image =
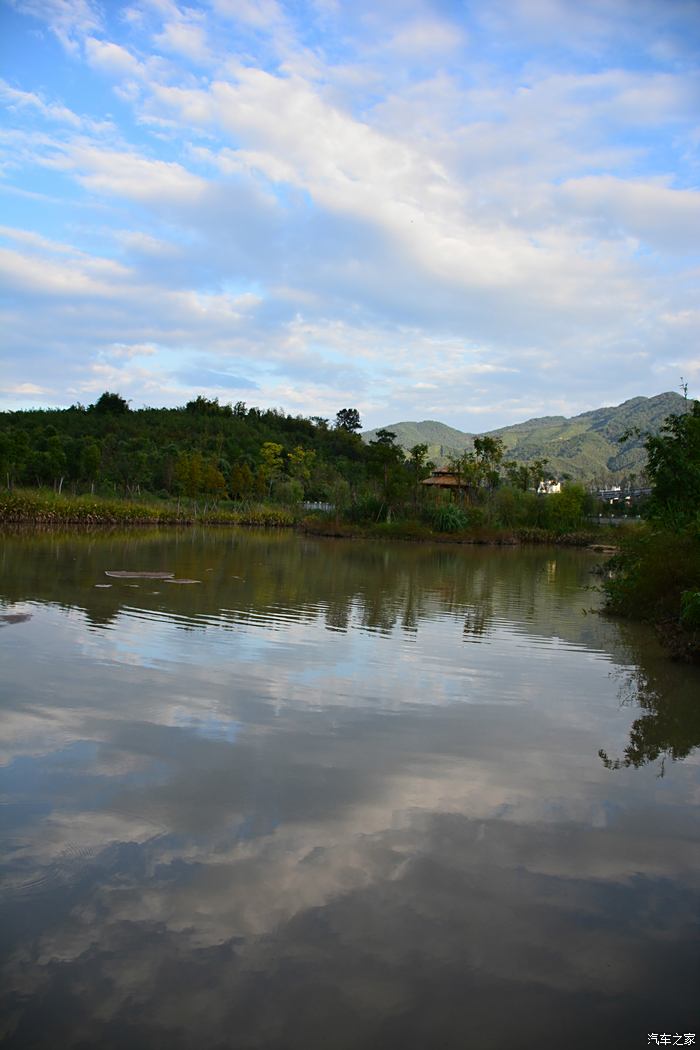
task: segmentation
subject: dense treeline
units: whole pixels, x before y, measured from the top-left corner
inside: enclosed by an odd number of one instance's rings
[[[0,414],[0,469],[6,486],[52,486],[56,491],[95,492],[103,495],[152,493],[164,496],[260,497],[275,494],[285,497],[327,498],[339,480],[365,474],[366,447],[356,433],[341,423],[330,426],[327,420],[293,417],[276,410],[262,411],[239,403],[233,407],[200,396],[182,408],[132,410],[121,396],[107,392],[88,408],[76,405],[64,410],[33,410]],[[280,489],[285,483],[293,486],[289,492]]]
[[[606,585],[608,605],[613,612],[655,623],[674,654],[683,659],[700,661],[700,402],[688,400],[686,411],[669,416],[661,432],[647,437],[645,443],[653,492],[646,510],[646,525],[626,538],[621,552],[612,562],[612,574]]]
[[[290,505],[305,500],[332,503],[335,515],[351,522],[385,522],[417,518],[445,533],[477,526],[515,527],[528,526],[563,530],[576,528],[589,507],[584,491],[575,485],[543,501],[533,491],[546,470],[546,462],[523,464],[506,461],[503,443],[491,437],[476,438],[473,450],[461,454],[452,464],[462,483],[459,495],[430,490],[419,484],[432,472],[426,444],[417,444],[407,456],[391,431],[379,430],[368,444],[360,436],[361,420],[356,408],[340,408],[334,420],[286,415],[282,410],[262,410],[240,402],[233,406],[200,396],[180,408],[144,408],[133,412],[121,395],[107,391],[91,406],[76,405],[64,410],[36,410],[0,413],[0,474],[8,491],[18,487],[50,488],[58,494],[205,500],[209,504],[252,501]]]

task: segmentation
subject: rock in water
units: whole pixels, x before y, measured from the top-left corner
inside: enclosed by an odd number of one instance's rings
[[[173,578],[175,573],[169,572],[132,571],[119,570],[105,570],[105,575],[116,578],[125,579],[152,579],[165,580]]]

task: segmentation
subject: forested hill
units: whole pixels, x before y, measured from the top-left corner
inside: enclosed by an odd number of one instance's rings
[[[356,409],[340,409],[335,420],[286,415],[282,410],[223,405],[200,396],[180,408],[146,408],[132,411],[121,395],[105,392],[93,406],[75,405],[67,409],[0,412],[0,484],[9,489],[15,486],[51,486],[58,491],[134,494],[147,492],[164,496],[273,497],[283,501],[305,498],[339,503],[366,486],[388,490],[389,482],[415,483],[422,470],[430,471],[425,458],[441,463],[473,446],[473,437],[438,423],[398,423],[391,427],[406,450],[427,443],[430,455],[404,465],[400,447],[393,447],[385,434],[373,443],[360,437],[360,417]],[[688,404],[677,394],[667,393],[651,398],[637,397],[615,408],[601,408],[570,419],[555,416],[536,419],[490,432],[505,443],[505,460],[527,465],[548,459],[547,473],[603,483],[640,474],[645,464],[644,433],[657,433],[668,415],[684,411]],[[641,433],[621,446],[618,438],[633,427]]]
[[[119,394],[105,392],[93,406],[74,405],[66,409],[0,412],[0,483],[4,486],[51,486],[81,492],[201,496],[266,497],[274,490],[280,498],[328,499],[336,496],[336,489],[363,478],[376,455],[359,437],[359,414],[353,409],[341,409],[334,425],[329,420],[287,415],[278,409],[263,410],[240,403],[232,407],[200,396],[180,408],[145,408],[133,411]]]
[[[644,469],[646,458],[643,442],[645,433],[658,433],[666,416],[684,411],[685,403],[681,395],[673,392],[666,392],[649,398],[636,397],[617,406],[595,409],[574,417],[546,416],[490,431],[488,435],[499,438],[505,443],[507,458],[522,462],[547,459],[553,475],[569,474],[580,480],[606,480],[638,474]],[[419,443],[428,443],[430,458],[440,465],[452,456],[472,447],[474,435],[460,431],[435,421],[389,423],[385,428],[397,434],[397,442],[407,450]],[[626,431],[640,430],[640,436],[631,438],[621,446],[619,439]],[[368,442],[375,437],[377,431],[367,431],[362,435]]]

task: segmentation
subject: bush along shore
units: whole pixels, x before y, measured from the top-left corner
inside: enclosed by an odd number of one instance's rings
[[[475,525],[445,530],[416,519],[355,523],[330,514],[324,515],[315,514],[301,518],[300,527],[310,535],[350,539],[368,538],[413,541],[510,546],[525,544],[549,544],[569,546],[590,547],[601,552],[615,553],[622,530],[618,527],[597,527],[558,530],[532,526]]]
[[[608,563],[609,574],[603,585],[609,613],[649,622],[655,626],[663,643],[675,658],[700,664],[700,401],[689,401],[685,412],[669,417],[661,434],[647,437],[648,471],[653,484],[653,495],[648,507],[648,519],[643,527],[623,537],[620,551]]]

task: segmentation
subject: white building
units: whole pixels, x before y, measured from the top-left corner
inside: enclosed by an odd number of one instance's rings
[[[561,482],[551,478],[547,480],[541,480],[538,485],[537,490],[537,494],[553,494],[561,492]]]

